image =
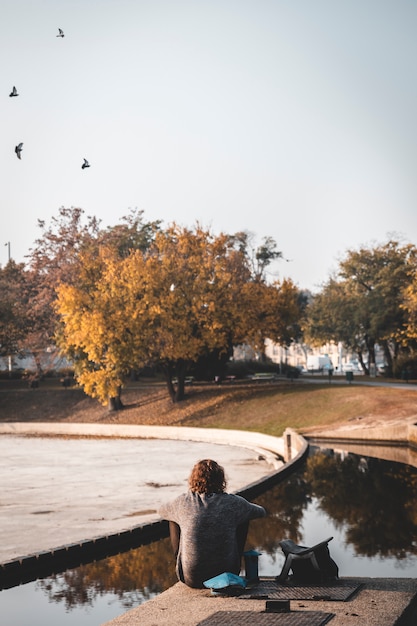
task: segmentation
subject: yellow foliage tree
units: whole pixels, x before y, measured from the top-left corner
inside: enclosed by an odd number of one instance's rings
[[[288,345],[296,336],[296,325],[302,315],[299,297],[299,291],[289,278],[269,284],[261,281],[251,281],[246,283],[243,288],[244,306],[245,313],[243,335],[250,345],[263,356],[265,345],[265,339],[268,338],[277,343]]]
[[[121,406],[120,395],[124,377],[129,370],[149,362],[157,363],[164,371],[172,400],[181,400],[184,395],[184,384],[187,367],[206,351],[215,349],[226,350],[232,330],[238,292],[232,271],[237,265],[233,240],[227,235],[214,236],[200,227],[190,230],[173,225],[165,231],[157,234],[154,242],[146,252],[135,250],[125,258],[121,258],[108,249],[103,248],[100,255],[81,254],[77,282],[59,285],[56,308],[62,322],[59,343],[67,355],[74,360],[77,378],[88,394],[115,408]],[[172,381],[175,376],[177,380],[176,386]]]
[[[404,327],[399,334],[400,339],[406,344],[414,344],[417,339],[417,273],[416,273],[413,281],[404,291],[404,299],[401,308],[407,312],[406,321]]]
[[[148,349],[150,360],[158,362],[164,372],[171,398],[175,401],[184,398],[184,382],[188,366],[200,356],[213,350],[227,351],[239,307],[239,277],[233,271],[239,263],[244,264],[243,256],[235,250],[233,238],[224,234],[216,236],[198,225],[192,230],[180,227],[174,224],[166,230],[158,232],[146,258],[146,277],[145,297],[149,305],[149,321],[152,336]]]
[[[108,403],[111,410],[121,408],[121,391],[124,379],[132,367],[143,365],[146,353],[145,318],[141,313],[146,309],[142,295],[143,265],[143,255],[139,251],[136,256],[137,261],[134,276],[126,272],[125,266],[126,260],[121,259],[110,250],[102,249],[99,256],[85,254],[80,257],[78,280],[71,285],[63,283],[57,289],[56,309],[62,322],[58,337],[58,343],[65,354],[73,361],[77,378],[87,394],[98,399],[103,404]],[[132,279],[135,286],[135,293],[130,287]]]
[[[148,363],[157,364],[165,375],[170,396],[173,401],[183,400],[185,379],[188,368],[202,356],[212,353],[229,353],[232,346],[245,341],[268,337],[286,341],[291,335],[291,324],[297,317],[297,291],[291,281],[267,285],[258,277],[255,281],[247,262],[247,256],[235,237],[225,234],[216,235],[198,225],[192,230],[173,224],[164,231],[159,230],[146,250],[137,249],[122,257],[111,248],[102,247],[99,255],[87,252],[81,255],[77,270],[77,280],[59,286],[56,308],[62,323],[59,342],[66,355],[74,361],[78,380],[88,394],[117,409],[121,406],[120,394],[125,376],[130,370]]]

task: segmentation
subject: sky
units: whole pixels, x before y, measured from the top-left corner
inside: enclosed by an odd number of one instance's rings
[[[0,265],[7,264],[9,247],[12,259],[22,262],[40,233],[38,218],[48,223],[61,207],[78,207],[102,220],[102,226],[116,225],[134,207],[144,211],[144,219],[191,227],[198,222],[216,233],[250,231],[259,243],[265,235],[274,238],[284,258],[273,266],[274,279],[291,278],[299,288],[318,291],[349,249],[382,243],[393,237],[417,245],[417,2],[409,0],[2,0],[0,27],[1,88],[0,101],[1,234]],[[24,143],[20,161],[15,154],[15,145]],[[15,84],[19,97],[8,97]],[[91,167],[81,169],[84,157]],[[59,27],[66,36],[57,37]]]

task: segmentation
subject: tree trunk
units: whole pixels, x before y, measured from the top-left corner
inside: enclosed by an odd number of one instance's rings
[[[169,395],[172,402],[175,402],[175,388],[173,382],[173,372],[172,367],[170,363],[169,363],[162,365],[162,371],[163,371],[167,386]]]
[[[178,378],[178,382],[176,386],[176,390],[174,402],[179,402],[185,399],[185,377],[184,375]]]
[[[358,359],[361,365],[365,375],[369,376],[369,369],[364,360],[362,351],[357,351]]]
[[[176,390],[174,402],[179,402],[185,399],[185,385],[186,363],[184,360],[180,359],[176,364],[176,373],[177,377]]]
[[[186,362],[182,360],[175,363],[175,369],[172,363],[169,363],[163,366],[163,370],[165,375],[169,394],[171,399],[174,403],[184,400],[185,396],[185,384]],[[175,372],[175,383],[173,378]]]
[[[382,340],[381,344],[383,348],[385,360],[387,365],[387,372],[389,376],[397,377],[399,374],[397,364],[397,359],[399,351],[400,345],[397,341],[393,340]]]
[[[108,411],[111,412],[118,411],[122,409],[123,409],[123,404],[121,400],[121,391],[122,393],[121,387],[119,387],[117,396],[113,397],[109,397],[108,402]]]
[[[366,335],[364,339],[365,339],[365,343],[367,348],[368,354],[368,364],[367,371],[364,370],[366,375],[370,375],[370,372],[372,368],[375,372],[376,370],[375,357],[375,340],[367,335]]]
[[[41,360],[41,358],[38,352],[32,352],[33,359],[35,363],[36,371],[36,375],[39,381],[40,380],[41,380],[43,376],[43,370]]]

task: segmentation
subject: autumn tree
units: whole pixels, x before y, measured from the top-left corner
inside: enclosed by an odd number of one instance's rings
[[[19,352],[21,343],[25,333],[27,307],[26,290],[26,278],[24,264],[17,264],[11,259],[4,268],[0,268],[0,355],[3,356],[11,357]]]
[[[97,255],[102,247],[113,250],[116,256],[124,258],[137,249],[144,251],[148,248],[159,225],[159,221],[145,222],[143,210],[131,210],[126,216],[122,217],[119,224],[103,228],[100,221],[94,216],[86,215],[84,210],[80,208],[69,208],[61,207],[57,216],[52,218],[49,224],[42,220],[38,220],[38,225],[42,232],[36,241],[28,256],[28,264],[30,268],[38,277],[47,293],[46,299],[54,299],[56,284],[63,283],[70,284],[77,280],[77,273],[78,261],[80,254],[89,252]]]
[[[38,320],[38,325],[34,324],[31,332],[27,334],[23,347],[34,355],[47,348],[53,346],[57,323],[57,319],[54,304],[56,297],[56,289],[59,284],[71,285],[77,282],[80,265],[80,259],[83,255],[92,257],[98,256],[101,248],[112,250],[117,257],[123,258],[135,249],[145,250],[149,244],[155,231],[159,226],[159,222],[145,222],[142,210],[131,210],[117,225],[103,228],[97,217],[86,215],[83,209],[61,207],[57,216],[52,217],[50,223],[38,219],[38,225],[42,233],[35,242],[28,256],[28,266],[35,289],[31,299],[31,309],[34,321]]]
[[[244,231],[233,235],[236,248],[242,256],[246,270],[245,277],[242,282],[240,328],[240,343],[248,343],[265,359],[265,340],[270,339],[275,342],[287,345],[300,336],[300,323],[303,307],[302,299],[299,291],[290,279],[278,280],[270,280],[271,268],[274,261],[282,259],[284,255],[278,249],[276,241],[270,236],[263,237],[260,244],[256,245],[254,234]]]
[[[62,207],[57,217],[52,218],[49,225],[43,220],[38,220],[38,226],[42,233],[35,241],[34,246],[30,249],[26,266],[31,278],[32,292],[30,300],[31,324],[27,326],[27,332],[22,342],[22,346],[26,352],[31,354],[37,364],[38,376],[43,375],[39,355],[47,348],[53,348],[57,320],[53,306],[55,299],[55,289],[60,282],[70,283],[76,276],[75,269],[79,252],[87,245],[96,238],[99,231],[99,221],[93,217],[84,218],[84,210],[77,208],[66,209]]]
[[[224,251],[228,241],[228,236],[213,237],[201,228],[191,231],[174,226],[158,233],[147,251],[136,250],[122,259],[111,250],[102,248],[100,256],[82,255],[76,284],[62,284],[58,289],[57,310],[61,317],[62,327],[59,341],[66,354],[74,360],[77,377],[87,393],[104,403],[108,401],[113,408],[121,408],[120,393],[124,378],[129,369],[150,362],[158,365],[164,372],[172,400],[181,400],[184,396],[184,384],[187,368],[201,353],[214,347],[223,348],[227,343],[226,336],[231,324],[230,308],[234,293],[232,275],[224,270]],[[174,387],[173,377],[178,380]]]
[[[257,280],[250,280],[243,287],[242,297],[243,303],[245,331],[243,335],[245,342],[249,344],[264,358],[266,338],[283,345],[289,345],[296,337],[299,332],[297,324],[300,320],[302,311],[298,289],[290,279],[285,279],[281,281],[275,281],[271,284]]]
[[[108,404],[109,410],[117,410],[122,407],[121,392],[126,375],[134,367],[138,367],[144,363],[145,351],[143,347],[148,342],[147,319],[141,307],[143,300],[144,261],[142,252],[134,254],[136,261],[134,271],[126,271],[127,259],[120,259],[113,250],[102,248],[99,255],[88,253],[81,254],[77,275],[77,281],[71,284],[62,283],[58,286],[55,306],[61,322],[56,338],[61,351],[73,362],[76,378],[87,394],[98,399],[103,404]]]
[[[175,401],[184,399],[184,381],[188,369],[200,356],[215,350],[226,353],[233,339],[239,316],[242,280],[247,275],[242,254],[235,249],[233,238],[225,234],[215,235],[198,225],[192,230],[180,227],[174,224],[164,231],[158,232],[146,258],[146,272],[148,279],[145,297],[149,303],[150,323],[152,330],[152,339],[149,349],[151,361],[156,362],[164,372],[171,398]]]
[[[404,327],[400,329],[397,337],[401,344],[409,349],[410,356],[409,359],[411,366],[415,364],[417,352],[417,269],[411,282],[404,291],[404,298],[401,307],[405,315]]]
[[[276,252],[270,240],[265,241],[259,256],[256,275],[248,262],[246,240],[240,236],[223,234],[217,236],[198,225],[192,230],[174,225],[166,230],[158,232],[147,256],[146,264],[148,280],[146,298],[153,303],[152,338],[152,362],[157,362],[165,374],[170,394],[175,401],[184,398],[184,381],[188,368],[202,356],[216,351],[220,354],[230,355],[232,346],[245,341],[256,341],[259,336],[287,342],[293,337],[293,325],[299,317],[298,292],[292,282],[288,280],[267,285],[263,278],[268,259],[276,258]],[[267,246],[271,246],[271,252],[267,252]]]
[[[39,294],[41,288],[35,274],[22,263],[18,264],[11,260],[0,272],[0,352],[11,359],[15,356],[30,353],[36,366],[36,374],[39,378],[43,374],[44,362],[43,355],[48,344],[45,344],[45,336],[48,336],[51,313],[44,308],[37,306]]]
[[[58,290],[57,310],[62,320],[60,345],[75,362],[77,377],[86,391],[104,403],[120,396],[124,376],[129,369],[148,363],[155,364],[164,374],[172,401],[184,399],[185,378],[190,367],[203,356],[215,352],[220,355],[229,354],[232,345],[253,339],[261,326],[261,333],[286,341],[292,336],[291,326],[298,317],[297,290],[289,280],[267,286],[258,275],[255,281],[245,251],[235,237],[225,234],[216,235],[197,224],[195,228],[189,229],[173,224],[164,230],[158,229],[147,247],[131,251],[127,256],[120,256],[115,248],[102,246],[100,258],[84,252],[76,283],[61,285]]]
[[[137,209],[131,209],[128,214],[122,217],[119,223],[100,230],[97,235],[97,246],[112,249],[119,258],[125,258],[133,252],[137,250],[144,252],[149,248],[154,239],[156,233],[161,227],[161,220],[144,221],[144,211]]]

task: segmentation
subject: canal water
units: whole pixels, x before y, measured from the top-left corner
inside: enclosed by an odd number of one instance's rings
[[[417,577],[417,470],[410,466],[363,455],[313,448],[305,466],[286,480],[260,496],[256,501],[267,509],[268,517],[251,522],[247,546],[259,550],[259,575],[277,575],[284,561],[278,542],[284,538],[291,538],[299,544],[312,545],[328,537],[334,537],[329,545],[331,556],[338,563],[340,576],[375,577]],[[59,625],[97,626],[153,597],[175,583],[174,560],[167,539],[31,583],[0,592],[0,612],[2,623],[17,626],[53,626]]]

